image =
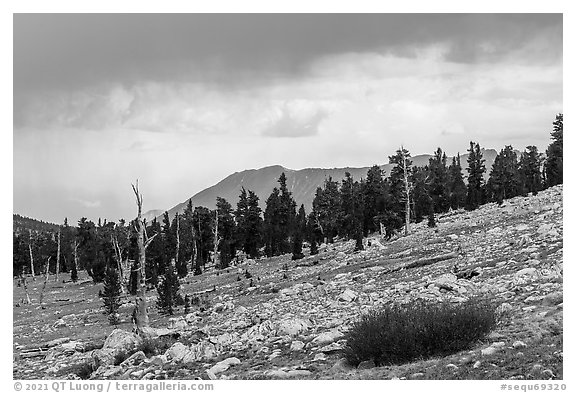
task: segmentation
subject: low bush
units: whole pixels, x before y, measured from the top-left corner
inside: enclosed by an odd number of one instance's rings
[[[355,323],[346,335],[347,343],[344,350],[345,356],[349,363],[356,365],[365,360],[373,360],[377,365],[400,364],[414,360],[450,354],[469,348],[474,342],[483,338],[496,325],[495,306],[482,299],[471,299],[465,302],[457,304],[447,303],[437,303],[421,300],[406,304],[392,304],[365,314]]]
[[[179,339],[169,336],[160,336],[162,337],[149,338],[145,338],[142,343],[142,344],[138,349],[144,352],[147,357],[163,354],[168,349]]]

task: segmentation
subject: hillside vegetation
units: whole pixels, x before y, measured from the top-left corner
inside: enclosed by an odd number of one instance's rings
[[[289,255],[250,261],[223,270],[207,269],[202,276],[188,276],[183,282],[181,292],[195,296],[198,300],[187,314],[181,306],[172,317],[161,315],[151,306],[151,322],[160,336],[152,342],[136,343],[122,356],[107,361],[100,351],[111,351],[113,340],[104,341],[112,332],[96,295],[101,286],[82,280],[75,284],[48,283],[45,306],[20,304],[14,308],[14,378],[118,378],[141,379],[170,378],[179,379],[209,378],[386,379],[562,379],[563,267],[562,186],[556,186],[529,197],[517,197],[500,204],[490,203],[470,212],[461,210],[437,217],[437,228],[430,228],[423,223],[414,225],[412,234],[387,242],[378,236],[365,239],[365,251],[354,252],[354,241],[338,241],[321,247],[318,255],[308,256],[294,262]],[[483,298],[495,307],[498,325],[487,335],[458,352],[396,365],[377,365],[373,360],[363,361],[356,368],[345,360],[346,335],[363,314],[391,304],[409,304],[418,300],[461,305],[473,298]],[[112,337],[128,333],[131,329],[129,299],[120,308],[120,324]],[[29,284],[32,298],[38,295],[41,285],[40,280]],[[18,304],[24,295],[22,287],[14,287],[14,302]],[[154,303],[155,291],[149,291],[149,302]]]

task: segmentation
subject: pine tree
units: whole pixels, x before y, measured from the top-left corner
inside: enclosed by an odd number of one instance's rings
[[[448,186],[449,191],[450,207],[455,210],[464,207],[466,203],[466,196],[467,192],[466,185],[463,179],[460,157],[460,155],[458,152],[457,156],[452,158],[452,162],[448,169],[448,177],[449,181]]]
[[[220,268],[227,268],[234,257],[236,253],[236,228],[231,204],[225,199],[217,196],[216,209],[218,217],[218,236],[219,238],[218,249],[220,253]]]
[[[427,166],[423,168],[414,166],[412,176],[412,182],[414,186],[412,199],[413,207],[413,214],[416,224],[422,221],[425,215],[428,215],[433,201],[429,194],[429,184],[430,174]]]
[[[287,179],[283,171],[278,181],[280,185],[279,191],[280,189],[279,202],[280,202],[278,214],[279,214],[279,232],[280,236],[279,243],[280,251],[282,254],[290,252],[290,248],[291,238],[294,232],[296,224],[296,203],[292,197],[292,193],[287,189]]]
[[[279,244],[281,236],[279,227],[280,225],[278,211],[279,213],[280,205],[279,190],[276,186],[266,201],[266,207],[264,213],[264,227],[265,249],[266,256],[271,257],[280,254],[280,248]]]
[[[354,184],[354,180],[349,172],[345,172],[345,176],[340,187],[341,205],[341,218],[338,232],[347,239],[350,239],[356,236],[356,227],[354,206],[355,202],[354,200],[355,196]]]
[[[311,212],[308,216],[306,222],[306,237],[310,245],[310,255],[314,255],[318,254],[318,241],[321,241],[322,237],[322,234],[317,222],[314,212]]]
[[[305,210],[302,204],[299,209],[298,213],[296,217],[296,222],[294,228],[294,232],[292,238],[292,260],[297,260],[303,258],[302,247],[303,237],[306,230],[306,217]]]
[[[274,189],[266,201],[266,208],[264,214],[264,224],[265,240],[266,246],[265,251],[267,256],[281,255],[290,252],[291,238],[294,226],[296,214],[296,204],[287,188],[285,173],[282,173],[278,180],[280,187]]]
[[[175,265],[177,273],[180,278],[186,277],[188,273],[188,260],[183,252],[182,242],[183,238],[182,233],[182,226],[183,220],[182,215],[176,212],[171,225],[172,237],[175,241]]]
[[[78,240],[78,247],[79,259],[90,277],[97,283],[103,281],[106,268],[105,262],[99,254],[100,248],[97,228],[93,222],[83,217],[79,220],[77,232]]]
[[[467,162],[468,162],[468,180],[466,202],[466,210],[472,210],[476,209],[484,202],[484,180],[483,176],[486,169],[484,164],[485,160],[483,158],[479,144],[477,143],[470,142],[470,149],[468,150],[469,154]]]
[[[248,193],[248,203],[247,226],[247,237],[245,245],[245,252],[253,258],[259,257],[259,250],[262,244],[263,221],[261,208],[259,206],[259,198],[253,191],[249,190]]]
[[[551,133],[552,142],[548,147],[546,153],[546,159],[544,167],[546,178],[546,185],[549,187],[563,183],[563,113],[558,113],[553,124],[553,130]]]
[[[363,231],[365,236],[372,232],[379,230],[380,226],[377,217],[384,213],[389,206],[389,190],[387,189],[382,170],[378,165],[374,165],[367,171],[366,180],[361,183],[362,192],[362,196],[364,203],[363,226]]]
[[[185,264],[186,274],[193,269],[194,261],[194,257],[196,250],[195,246],[196,242],[196,233],[194,223],[194,211],[191,199],[189,199],[182,215],[180,225],[180,242],[179,265],[178,273],[180,277],[185,277],[182,275],[184,272],[184,268],[181,264]]]
[[[170,261],[176,257],[176,238],[175,229],[172,224],[170,220],[168,212],[165,212],[163,216],[162,228],[161,235],[163,241],[165,260],[166,265]],[[164,266],[163,265],[158,273],[163,274],[163,270]]]
[[[213,252],[214,242],[214,213],[207,208],[202,206],[194,208],[193,225],[195,229],[196,237],[196,247],[197,251],[194,275],[200,274],[209,258],[210,252]]]
[[[167,265],[164,273],[160,278],[157,288],[158,296],[157,305],[161,312],[169,315],[173,315],[174,309],[178,302],[180,285],[175,267],[175,261],[173,258],[172,261]]]
[[[429,194],[432,199],[434,211],[439,212],[446,212],[450,207],[449,182],[449,178],[447,164],[447,159],[445,153],[443,153],[441,148],[438,148],[434,154],[434,157],[429,159],[429,173],[430,177],[429,184]]]
[[[490,173],[490,176],[486,187],[488,200],[500,203],[505,199],[511,198],[520,194],[520,178],[518,170],[518,165],[516,153],[513,150],[512,146],[505,146],[496,157]]]
[[[527,146],[526,151],[521,154],[519,163],[520,171],[521,193],[524,195],[531,193],[535,195],[542,189],[542,174],[540,169],[542,160],[536,146]]]
[[[412,162],[410,159],[410,154],[408,150],[401,147],[394,156],[389,157],[389,164],[395,164],[391,171],[389,180],[392,206],[390,211],[391,215],[388,219],[387,232],[389,228],[394,231],[396,225],[403,220],[406,235],[410,233],[410,209],[413,184],[409,180],[412,176]]]
[[[121,286],[120,275],[117,269],[112,266],[107,266],[106,273],[104,279],[104,285],[103,298],[105,310],[111,325],[116,325],[119,323],[118,316],[118,311],[121,304],[120,299],[121,291],[122,293]]]
[[[330,177],[324,182],[324,188],[318,187],[313,202],[313,211],[318,222],[324,237],[328,243],[333,243],[334,237],[338,235],[339,224],[341,221],[341,196],[338,187],[338,183]]]
[[[162,236],[162,230],[159,222],[154,218],[151,224],[147,229],[146,232],[148,236],[156,236],[150,243],[146,252],[146,283],[155,287],[158,283],[158,277],[164,273],[167,262],[167,256],[164,236]]]

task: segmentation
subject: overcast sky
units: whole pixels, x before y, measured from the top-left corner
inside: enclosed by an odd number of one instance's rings
[[[139,178],[144,197],[144,210],[169,208],[236,171],[278,164],[290,168],[382,165],[401,143],[414,155],[433,152],[439,145],[449,154],[465,151],[471,139],[483,147],[500,149],[508,143],[520,150],[531,143],[545,150],[555,113],[562,111],[562,16],[558,14],[502,15],[487,14],[465,15],[384,14],[358,15],[180,15],[152,14],[128,15],[20,14],[14,16],[14,212],[50,221],[107,218],[134,217],[136,204],[129,184]]]

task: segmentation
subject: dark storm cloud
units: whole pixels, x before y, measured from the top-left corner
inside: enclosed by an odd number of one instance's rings
[[[438,43],[449,44],[448,60],[459,62],[495,61],[541,37],[548,44],[526,55],[531,58],[515,60],[542,61],[548,58],[558,59],[562,54],[562,16],[557,14],[269,14],[18,14],[14,16],[14,75],[15,111],[27,91],[50,89],[72,89],[107,82],[120,82],[127,85],[143,80],[169,80],[198,81],[228,85],[261,79],[289,77],[306,70],[307,65],[317,57],[346,52],[370,52],[389,53],[409,57],[421,46]]]

